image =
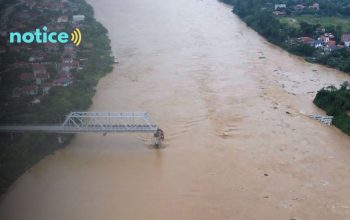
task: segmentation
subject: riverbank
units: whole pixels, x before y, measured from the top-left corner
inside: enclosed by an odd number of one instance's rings
[[[223,0],[221,1],[231,5],[235,5],[233,11],[238,16],[250,27],[256,31],[267,40],[272,43],[291,53],[303,57],[307,62],[322,64],[342,71],[348,74],[350,73],[350,49],[344,45],[336,45],[336,39],[339,41],[343,38],[341,33],[343,28],[340,26],[327,26],[328,30],[320,24],[309,24],[305,18],[298,24],[295,18],[293,23],[290,21],[285,23],[286,18],[274,15],[270,4],[270,9],[265,5],[257,1],[251,1],[229,0]],[[343,96],[333,96],[333,100],[328,100],[326,104],[320,104],[321,96],[325,96],[325,89],[319,91],[314,101],[314,103],[325,111],[330,115],[335,117],[333,123],[337,127],[345,133],[350,135],[349,124],[350,118],[346,113],[350,108],[346,103]],[[321,40],[317,40],[317,46],[314,45],[315,40],[309,37],[319,35],[323,39],[329,39],[324,42]],[[308,37],[297,38],[302,33]],[[341,107],[341,112],[330,110],[339,108]],[[277,12],[282,13],[288,10],[285,8]],[[328,45],[326,41],[333,42],[332,46]],[[295,39],[300,39],[303,41],[299,42]],[[328,33],[330,28],[333,33]],[[322,22],[328,24],[323,19]],[[346,24],[345,28],[349,28]],[[321,31],[324,35],[320,35]],[[329,36],[333,38],[330,40]],[[286,5],[281,6],[286,7]]]
[[[350,87],[348,82],[344,82],[339,89],[333,86],[330,86],[319,91],[314,100],[314,104],[326,111],[327,114],[334,116],[333,124],[344,132],[350,136],[350,117],[349,113],[350,107]]]
[[[60,79],[69,80],[69,85],[55,86],[55,79],[52,83],[49,79],[45,84],[40,83],[40,92],[34,95],[22,95],[19,97],[13,97],[12,92],[15,86],[19,87],[19,80],[15,77],[8,78],[3,76],[1,92],[1,103],[0,122],[13,124],[60,123],[64,122],[64,118],[69,112],[76,111],[83,111],[88,109],[92,103],[92,99],[95,94],[95,88],[100,78],[113,70],[113,58],[107,31],[102,24],[96,21],[92,7],[82,0],[73,0],[69,6],[64,8],[67,17],[64,27],[70,29],[71,24],[67,22],[69,18],[76,14],[84,15],[84,22],[77,23],[73,24],[81,29],[83,36],[82,44],[78,47],[53,48],[49,54],[47,48],[34,47],[30,53],[23,51],[23,45],[17,47],[20,49],[16,53],[4,54],[0,57],[7,56],[5,69],[9,69],[13,66],[16,67],[9,74],[13,76],[18,76],[24,71],[31,72],[31,65],[39,65],[27,63],[28,57],[33,56],[39,52],[49,58],[44,58],[49,60],[38,61],[44,69],[46,64],[48,71],[48,78],[53,78],[62,75]],[[0,194],[4,193],[15,180],[34,165],[47,156],[68,145],[74,136],[72,135],[65,135],[61,136],[63,142],[58,144],[57,135],[35,134],[15,134],[13,135],[1,134],[0,139]],[[62,64],[60,69],[58,64],[60,59],[66,60],[69,63],[78,63],[79,68],[72,68],[68,65]],[[45,9],[36,16],[47,16],[49,9]],[[29,66],[22,69],[15,65],[19,60],[22,65]],[[38,100],[34,105],[32,100]],[[54,3],[47,3],[47,7]],[[32,83],[30,79],[26,84]],[[9,45],[9,50],[14,49]],[[24,10],[27,8],[20,8],[19,10]]]
[[[350,54],[348,34],[350,27],[345,21],[349,18],[347,13],[341,17],[327,18],[331,12],[335,17],[337,9],[341,8],[339,5],[335,6],[328,2],[322,2],[322,8],[318,4],[317,9],[310,9],[303,12],[303,9],[295,9],[297,6],[307,8],[314,6],[305,7],[307,0],[301,4],[292,7],[293,3],[285,4],[281,4],[283,8],[279,8],[275,5],[253,0],[244,1],[236,0],[220,0],[220,1],[234,6],[233,12],[243,20],[246,24],[257,32],[270,42],[293,54],[303,57],[308,62],[321,64],[342,71],[346,73],[350,73],[350,63],[349,59]],[[309,13],[308,17],[304,17],[300,16],[301,13]],[[292,15],[299,15],[299,19],[292,18]],[[328,19],[335,22],[324,22]]]

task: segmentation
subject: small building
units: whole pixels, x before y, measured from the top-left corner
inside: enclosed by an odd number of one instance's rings
[[[33,63],[32,66],[33,71],[35,79],[38,76],[36,75],[42,74],[46,74],[47,72],[46,68],[44,64],[37,63]]]
[[[327,42],[327,47],[331,47],[336,46],[336,41],[332,40],[329,40],[331,41]]]
[[[319,34],[324,34],[326,32],[325,28],[321,28],[320,27],[316,28],[316,33]]]
[[[308,7],[311,9],[315,10],[319,10],[320,9],[320,5],[317,3],[315,3],[310,6]]]
[[[319,48],[324,47],[324,42],[320,40],[316,40],[313,42],[313,46],[316,48]]]
[[[298,4],[294,6],[294,9],[297,10],[302,10],[306,8],[304,7],[307,7],[302,4]]]
[[[40,85],[41,84],[50,78],[50,75],[46,72],[44,73],[42,73],[36,74],[35,78],[37,86],[38,85]]]
[[[341,38],[341,40],[344,44],[346,47],[350,47],[350,34],[343,34]]]
[[[42,55],[33,55],[29,57],[28,62],[34,63],[32,62],[41,62],[46,58]]]
[[[331,40],[326,44],[326,48],[325,46],[324,50],[326,53],[330,53],[338,49],[337,44],[336,46],[336,41]]]
[[[286,16],[286,12],[284,11],[274,11],[273,14],[277,16]]]
[[[59,17],[58,16],[57,23],[67,23],[69,21],[69,17],[67,15],[63,15]]]
[[[32,105],[40,104],[41,103],[40,99],[37,98],[32,101],[31,102]]]
[[[76,23],[85,21],[85,15],[73,15],[73,23]]]
[[[275,4],[275,10],[281,9],[285,9],[286,8],[286,4]]]
[[[64,58],[63,60],[62,58],[61,69],[61,70],[66,72],[70,72],[70,70],[74,69],[78,69],[80,67],[79,63],[80,62],[71,58]]]
[[[327,43],[331,40],[330,39],[328,36],[322,35],[317,39],[325,43]]]
[[[49,93],[50,89],[55,86],[54,85],[52,82],[46,82],[42,84],[41,87],[44,95],[50,94]]]
[[[32,85],[23,86],[21,89],[22,93],[22,94],[27,95],[38,95],[38,86],[34,84]]]
[[[55,86],[59,86],[66,87],[72,84],[73,83],[73,79],[69,77],[63,76],[53,81],[53,85]]]
[[[314,45],[315,40],[313,38],[307,37],[300,37],[299,39],[298,37],[298,41],[303,44],[307,44],[311,46],[315,46]]]

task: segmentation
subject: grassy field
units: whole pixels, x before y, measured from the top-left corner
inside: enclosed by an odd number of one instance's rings
[[[313,24],[321,24],[323,28],[332,25],[338,26],[336,25],[342,26],[343,30],[346,32],[350,32],[350,21],[348,18],[336,17],[321,17],[308,15],[304,15],[302,16],[284,17],[280,17],[280,21],[284,23],[286,23],[292,27],[294,27],[298,28],[299,26],[299,22],[302,21]]]

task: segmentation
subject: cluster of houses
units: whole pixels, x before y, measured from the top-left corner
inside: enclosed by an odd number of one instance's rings
[[[343,34],[341,38],[341,44],[337,44],[335,37],[332,33],[325,33],[325,29],[322,29],[322,32],[317,39],[314,39],[310,37],[302,37],[298,38],[298,41],[303,44],[308,45],[315,48],[322,49],[325,53],[329,53],[334,51],[338,49],[346,48],[350,48],[350,34]]]
[[[74,81],[72,74],[72,70],[77,70],[82,68],[77,55],[78,48],[72,44],[57,44],[47,43],[42,45],[34,44],[10,44],[8,41],[6,46],[0,46],[0,53],[28,54],[28,61],[16,61],[12,66],[18,73],[18,84],[13,90],[12,95],[13,97],[45,95],[49,94],[50,89],[56,86],[66,87],[71,85]],[[13,12],[7,23],[2,25],[0,31],[0,37],[6,38],[9,32],[14,31],[26,31],[34,29],[33,24],[38,23],[42,16],[49,17],[47,23],[40,26],[47,26],[49,31],[60,31],[72,29],[84,26],[85,16],[80,14],[74,14],[78,9],[78,5],[68,0],[24,0],[20,2],[21,5],[20,10]],[[56,14],[55,18],[52,14]],[[54,60],[52,57],[56,57]]]
[[[318,28],[315,32],[317,36],[315,39],[310,37],[304,36],[297,39],[297,42],[319,49],[323,50],[324,53],[329,53],[339,49],[346,48],[344,47],[350,48],[350,34],[343,34],[341,38],[341,42],[336,43],[335,36],[331,33],[326,33],[326,30],[323,28]],[[287,16],[286,10],[294,11],[311,10],[316,11],[320,10],[320,6],[317,2],[308,5],[304,4],[286,5],[288,4],[275,4],[273,13],[278,16]],[[290,43],[294,43],[294,40],[291,40]]]
[[[287,6],[287,4],[275,4],[274,8],[274,12],[273,13],[278,16],[287,16],[286,9],[288,9],[292,11],[302,11],[307,9],[310,10],[316,11],[320,10],[320,6],[319,3],[313,3],[309,5],[299,4],[293,5],[291,6]]]
[[[47,95],[52,87],[59,86],[66,87],[71,85],[74,80],[71,73],[71,69],[78,69],[80,68],[78,59],[76,61],[76,50],[72,44],[68,44],[64,46],[64,50],[62,54],[60,62],[58,64],[56,63],[49,62],[49,66],[50,65],[54,64],[58,71],[54,79],[50,73],[49,73],[46,66],[48,62],[36,63],[38,62],[29,63],[15,63],[14,65],[17,67],[21,66],[21,69],[30,69],[33,71],[25,72],[21,72],[18,78],[23,86],[14,88],[13,91],[13,97],[19,97],[22,95],[30,95],[34,96],[38,95],[40,90],[41,90],[40,94]]]

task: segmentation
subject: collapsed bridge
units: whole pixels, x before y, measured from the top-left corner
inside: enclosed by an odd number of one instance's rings
[[[25,133],[30,132],[51,133],[65,134],[76,133],[101,133],[105,134],[110,133],[153,133],[156,138],[156,146],[159,147],[160,143],[164,136],[162,131],[157,125],[152,122],[148,113],[144,112],[71,112],[62,124],[34,125],[0,125],[0,132],[15,133]]]

